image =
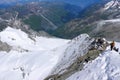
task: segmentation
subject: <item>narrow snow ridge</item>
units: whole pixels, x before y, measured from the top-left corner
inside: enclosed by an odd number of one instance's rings
[[[67,79],[65,80],[119,80],[120,78],[120,55],[119,53],[114,51],[110,51],[109,47],[105,52],[104,52],[97,58],[91,62],[90,62],[83,67],[85,68],[81,71],[79,71],[74,74]],[[119,44],[118,42],[116,47],[119,47],[120,49],[120,42]]]

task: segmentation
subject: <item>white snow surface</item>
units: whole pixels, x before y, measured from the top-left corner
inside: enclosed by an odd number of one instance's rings
[[[53,74],[61,74],[65,72],[66,70],[67,72],[67,68],[73,64],[79,57],[85,55],[88,51],[90,45],[93,41],[95,39],[90,38],[89,35],[85,34],[81,34],[81,35],[75,38],[69,43],[67,48],[63,54],[61,56],[58,62],[58,63],[54,69],[52,73]]]
[[[37,37],[33,38],[36,40],[33,40],[27,36],[29,35],[25,33],[19,29],[14,29],[10,27],[9,27],[4,30],[5,31],[0,32],[0,39],[2,42],[6,42],[8,44],[13,47],[11,51],[9,53],[1,51],[0,54],[0,80],[42,80],[50,73],[52,69],[56,64],[60,55],[61,55],[67,46],[66,47],[67,43],[71,40],[67,40],[56,38],[51,38],[41,37]],[[24,51],[24,50],[28,50],[29,51]]]
[[[90,63],[86,63],[83,70],[81,71],[79,71],[74,74],[65,80],[120,80],[120,56],[119,52],[113,51],[111,51],[109,47],[100,55],[99,56],[99,57],[94,60],[89,62]],[[117,43],[116,41],[116,47],[120,49],[120,43]]]

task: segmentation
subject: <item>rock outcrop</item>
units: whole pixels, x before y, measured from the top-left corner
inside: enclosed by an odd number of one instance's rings
[[[4,51],[8,52],[13,48],[11,46],[4,42],[0,41],[0,51]]]

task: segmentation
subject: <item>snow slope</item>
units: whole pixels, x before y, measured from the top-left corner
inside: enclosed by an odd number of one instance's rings
[[[83,70],[81,71],[79,71],[74,74],[65,80],[120,80],[120,55],[119,53],[114,51],[110,51],[109,47],[108,47],[105,52],[104,52],[97,58],[91,62],[90,62],[86,64],[85,65]],[[120,43],[116,43],[116,47],[119,47],[120,50]]]
[[[39,37],[36,36],[34,39],[34,36],[32,40],[28,35],[28,34],[25,33],[19,29],[17,30],[18,29],[14,29],[10,27],[9,27],[4,30],[5,31],[0,32],[0,37],[1,41],[5,42],[12,46],[17,47],[21,47],[25,49],[32,50],[36,49],[41,50],[48,50],[53,49],[57,47],[61,46],[67,42],[70,40],[68,40],[53,38]]]
[[[20,30],[11,28],[12,27],[9,27],[4,30],[5,31],[0,32],[0,40],[3,42],[5,42],[11,46],[12,46],[12,50],[9,53],[1,51],[0,54],[0,80],[42,80],[48,75],[51,70],[56,64],[61,53],[63,53],[64,49],[68,46],[63,46],[66,45],[69,41],[70,40],[66,40],[57,38],[55,38],[37,37],[37,36],[32,39],[29,36],[29,35]]]
[[[91,43],[95,40],[94,39],[90,37],[88,37],[90,36],[86,34],[82,34],[73,39],[68,43],[67,47],[64,52],[65,53],[62,53],[56,65],[53,69],[51,73],[50,73],[48,77],[45,78],[45,80],[65,80],[66,78],[67,77],[74,73],[74,71],[78,68],[78,64],[77,64],[79,60],[80,57],[86,55],[88,51],[90,48]]]
[[[88,36],[90,35],[84,34],[81,35],[73,39],[70,43],[69,45],[68,43],[68,46],[64,53],[62,53],[62,55],[58,63],[54,69],[53,74],[62,74],[68,70],[66,69],[70,66],[75,62],[77,58],[84,55],[88,52],[89,48],[89,45],[95,40],[91,38]]]
[[[63,74],[67,75],[65,73],[69,72],[71,65],[76,62],[79,57],[85,55],[89,49],[90,46],[94,39],[89,37],[87,34],[83,34],[77,37],[72,40],[66,40],[57,38],[53,38],[39,37],[38,36],[34,37],[31,38],[29,35],[20,30],[11,28],[12,27],[9,27],[4,30],[5,31],[0,32],[0,39],[2,42],[6,42],[8,45],[12,46],[12,48],[10,52],[0,51],[0,80],[42,80],[50,75],[54,75],[55,74],[59,75]],[[72,75],[66,78],[63,79],[70,80],[119,80],[120,78],[120,55],[119,53],[114,51],[110,51],[109,46],[105,51],[94,60],[87,63],[86,62],[84,67],[80,72],[79,70],[76,72],[69,74]],[[119,47],[120,49],[120,43],[116,43],[116,47]]]

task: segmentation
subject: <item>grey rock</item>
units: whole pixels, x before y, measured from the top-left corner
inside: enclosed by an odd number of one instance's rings
[[[12,48],[13,47],[4,42],[0,41],[0,51],[4,51],[8,52],[11,51]]]

